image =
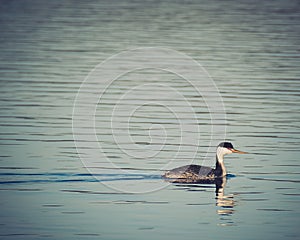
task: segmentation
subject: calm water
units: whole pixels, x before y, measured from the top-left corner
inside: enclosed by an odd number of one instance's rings
[[[299,238],[300,166],[299,162],[300,72],[300,18],[298,1],[188,1],[182,3],[174,1],[86,1],[82,5],[75,1],[8,1],[0,0],[0,86],[0,126],[0,184],[0,235],[2,239],[201,239],[287,239]],[[180,75],[159,69],[136,69],[115,78],[110,86],[95,82],[87,92],[87,106],[91,95],[99,94],[94,89],[106,89],[96,104],[95,113],[94,140],[84,141],[84,136],[91,136],[89,125],[84,124],[85,112],[81,111],[82,123],[81,134],[74,138],[72,129],[73,105],[81,83],[97,64],[120,52],[139,47],[157,47],[174,50],[197,61],[206,69],[216,85],[223,100],[226,120],[222,114],[212,121],[212,111],[206,101],[210,96],[201,95]],[[214,146],[224,138],[233,142],[237,148],[252,153],[247,155],[230,155],[225,159],[229,176],[223,189],[217,191],[214,185],[167,184],[159,177],[163,170],[192,162],[213,166]],[[98,157],[84,161],[86,149],[94,150],[95,146],[102,150]],[[158,54],[153,58],[162,64],[165,59]],[[123,60],[111,70],[118,70],[127,61]],[[216,135],[212,136],[212,127],[220,126]],[[203,94],[209,92],[204,85],[200,85]],[[218,136],[222,131],[226,125],[226,135]],[[76,150],[74,139],[81,145]]]

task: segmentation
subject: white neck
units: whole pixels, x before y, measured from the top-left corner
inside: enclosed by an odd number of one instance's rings
[[[222,172],[222,176],[226,176],[227,172],[226,174],[226,169],[224,163],[224,155],[226,154],[230,154],[231,152],[231,151],[225,148],[219,147],[218,146],[216,156],[217,160],[216,158],[217,163],[216,168],[217,170],[217,166],[219,168],[221,168]]]
[[[223,148],[217,148],[217,154],[216,152],[217,156],[217,161],[221,164],[223,164],[224,158],[225,152],[224,154]]]

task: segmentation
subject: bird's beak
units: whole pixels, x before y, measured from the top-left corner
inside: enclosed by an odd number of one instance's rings
[[[236,149],[229,149],[234,153],[243,154],[247,154],[248,152],[241,151]]]

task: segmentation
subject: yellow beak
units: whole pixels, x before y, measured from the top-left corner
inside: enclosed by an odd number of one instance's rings
[[[234,153],[243,154],[247,154],[248,152],[241,151],[236,149],[229,149]]]

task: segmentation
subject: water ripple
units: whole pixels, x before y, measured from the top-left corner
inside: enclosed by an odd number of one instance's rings
[[[17,180],[1,180],[0,183],[4,185],[8,184],[43,183],[53,183],[58,182],[56,183],[71,182],[96,182],[119,181],[123,181],[136,180],[134,181],[143,180],[157,180],[162,179],[160,175],[135,174],[100,174],[78,173],[0,173],[0,177],[12,177],[16,178],[20,177],[23,179]],[[32,177],[40,177],[43,179],[37,179]]]

